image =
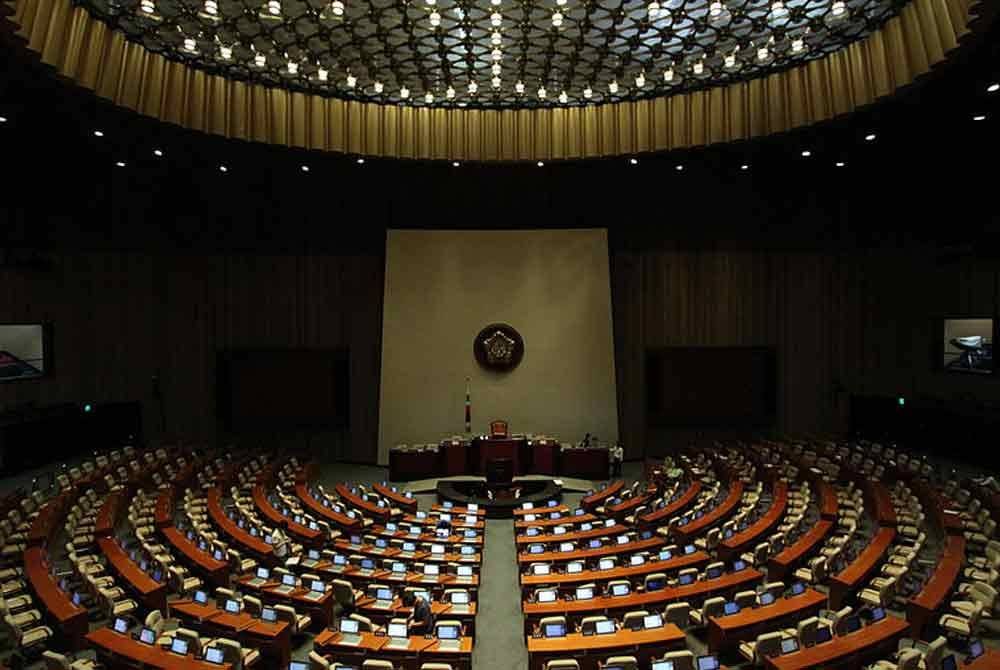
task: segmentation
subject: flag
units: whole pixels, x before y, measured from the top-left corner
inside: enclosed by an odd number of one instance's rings
[[[465,405],[465,431],[467,434],[471,433],[471,401],[470,378],[467,377],[467,383]]]

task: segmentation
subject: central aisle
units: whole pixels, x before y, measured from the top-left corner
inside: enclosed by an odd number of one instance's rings
[[[476,636],[472,659],[472,668],[488,668],[492,670],[524,670],[529,663],[524,636],[516,553],[515,549],[513,520],[503,519],[493,519],[486,522],[486,543],[481,572],[482,578],[477,601],[480,605],[476,619]]]

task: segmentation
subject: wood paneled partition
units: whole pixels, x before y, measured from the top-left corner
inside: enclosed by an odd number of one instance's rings
[[[48,321],[54,325],[54,376],[45,379],[0,385],[0,410],[31,403],[136,400],[143,402],[146,437],[202,441],[223,439],[216,416],[215,373],[217,351],[232,348],[350,348],[350,433],[312,436],[312,443],[321,455],[366,462],[375,460],[384,259],[379,255],[159,255],[148,253],[64,253],[49,255],[53,266],[47,270],[3,270],[0,285],[0,322]],[[237,441],[307,440],[305,435],[237,435]],[[166,426],[164,431],[152,381],[154,374],[160,377]]]

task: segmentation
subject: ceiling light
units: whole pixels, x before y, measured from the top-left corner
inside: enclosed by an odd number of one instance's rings
[[[552,15],[552,19],[551,19],[553,27],[561,27],[563,20],[563,16],[561,12],[557,11]]]
[[[641,73],[635,77],[635,83],[637,88],[642,88],[645,86],[646,82],[644,75],[644,73]]]
[[[556,4],[560,6],[565,6],[567,2],[567,0],[556,0]]]
[[[399,94],[401,99],[406,99],[409,97],[410,93],[409,89],[404,86],[400,89],[400,92]]]
[[[560,103],[564,104],[568,103],[568,96],[566,92],[562,91],[559,96],[558,99]]]
[[[523,94],[524,90],[524,85],[521,81],[517,81],[515,85],[515,89],[516,93],[521,94]]]
[[[268,0],[267,5],[266,5],[268,14],[272,16],[279,16],[281,13],[281,4],[279,0]]]
[[[592,96],[593,92],[589,85],[583,91],[583,95],[585,99],[590,99]]]
[[[739,168],[743,171],[745,171],[749,170],[749,164],[742,164]]]
[[[383,84],[379,81],[375,81],[373,85],[374,92],[377,94],[381,94],[382,93],[384,88]]]
[[[233,52],[232,47],[223,45],[220,45],[219,50],[220,57],[225,60],[231,60]]]
[[[94,136],[100,138],[104,137],[104,132],[100,130],[96,130],[92,132]]]
[[[875,133],[871,133],[867,135],[866,135],[864,139],[869,142],[873,141],[877,138]]]
[[[476,94],[478,90],[478,86],[477,82],[473,81],[471,81],[468,85],[468,90],[469,94],[474,95]]]
[[[494,76],[491,80],[491,84],[494,89],[499,89],[501,86],[501,82],[502,84],[500,77],[496,76]]]
[[[762,62],[766,61],[770,58],[770,53],[768,48],[769,47],[766,46],[758,48],[757,53],[757,59]]]
[[[710,6],[709,13],[711,17],[716,18],[721,15],[723,11],[723,7],[722,3],[717,0],[712,2]]]
[[[675,166],[675,170],[678,171],[682,171],[684,170],[684,166],[679,164]]]
[[[436,28],[440,26],[441,20],[441,15],[435,11],[430,14],[429,18],[431,26]]]
[[[498,76],[502,73],[502,68],[500,63],[494,63],[491,67],[491,71],[494,76]]]
[[[537,89],[537,94],[540,99],[542,99],[546,98],[547,92],[544,86],[540,86],[538,90]]]
[[[664,71],[663,78],[665,82],[672,82],[674,78],[674,68],[669,68]]]
[[[141,0],[140,5],[140,9],[143,13],[151,15],[155,13],[155,4],[153,0]]]
[[[724,58],[724,63],[726,68],[732,68],[736,66],[736,53],[729,53]]]
[[[544,162],[542,161],[538,161],[537,164],[538,167],[544,167]]]
[[[157,157],[163,157],[163,152],[159,149],[154,149],[153,154]]]
[[[805,43],[803,38],[797,38],[793,40],[791,49],[793,53],[799,54],[805,50]]]
[[[298,70],[299,66],[298,63],[288,60],[286,64],[287,72],[292,75],[298,74]]]
[[[618,88],[619,88],[618,84],[616,80],[612,80],[609,84],[609,89],[610,93],[615,94],[618,92]]]
[[[982,115],[977,115],[973,117],[974,122],[975,121],[983,121],[987,118],[985,114],[980,114]]]
[[[346,78],[346,83],[347,87],[352,89],[355,88],[357,81],[356,77],[349,73]]]
[[[839,168],[847,166],[846,165],[846,163],[842,161],[839,161],[835,163],[835,166]]]
[[[1,116],[0,117],[0,123],[5,123],[8,121],[7,117]]]
[[[434,100],[433,92],[427,91],[424,97],[427,104],[432,104]]]
[[[637,165],[639,161],[637,160],[639,159],[632,157],[634,158],[630,158],[630,161],[629,161],[631,165]]]
[[[359,157],[356,161],[358,165],[366,163],[365,162],[365,160],[363,157]]]
[[[317,72],[317,77],[319,80],[324,82],[328,80],[329,73],[325,68],[320,67]]]
[[[117,167],[122,168],[126,167],[126,163],[123,161],[119,161],[115,163]]]
[[[195,39],[191,38],[184,38],[184,50],[190,52],[195,52],[197,49],[197,44]]]
[[[493,27],[497,27],[501,26],[502,22],[502,16],[499,12],[495,12],[491,14],[490,19],[491,24]]]
[[[204,12],[210,16],[217,16],[219,12],[218,8],[218,4],[217,0],[205,0],[204,7]]]
[[[987,92],[990,93],[994,93],[998,91],[1000,91],[1000,83],[993,83],[987,87]]]
[[[801,152],[801,156],[804,157],[809,157],[812,155],[810,150],[804,150]]]
[[[426,5],[430,6],[434,6],[436,4],[436,0],[425,0]]]
[[[500,6],[502,2],[502,0],[491,0],[491,4],[494,6]]]
[[[703,74],[704,70],[704,60],[697,60],[693,65],[692,69],[694,74],[699,76]]]
[[[227,173],[229,171],[228,170],[227,166],[224,165],[220,165],[219,167],[219,171],[223,173]]]
[[[495,62],[500,62],[503,58],[503,52],[499,49],[493,49],[491,53],[492,60]]]
[[[654,0],[647,5],[647,13],[650,20],[655,20],[659,15],[661,9],[659,3]]]
[[[831,12],[834,17],[839,17],[845,14],[846,10],[846,3],[842,0],[837,0],[831,4]]]
[[[500,32],[494,31],[491,36],[491,45],[498,46],[502,44],[502,36]]]
[[[458,161],[454,161],[452,164],[453,167],[460,167],[460,163]]]
[[[310,167],[307,165],[302,165],[301,168],[302,172],[308,173],[310,171]]]
[[[453,88],[450,84],[446,90],[446,98],[448,99],[452,99],[454,98],[456,93],[454,88]]]
[[[266,64],[266,56],[258,52],[255,56],[255,65],[259,67],[264,67]]]
[[[333,0],[330,6],[331,12],[336,16],[343,16],[345,9],[343,2],[340,0]]]

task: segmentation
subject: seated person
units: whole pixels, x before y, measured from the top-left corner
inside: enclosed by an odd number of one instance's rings
[[[430,605],[426,599],[422,594],[417,596],[414,603],[413,610],[407,621],[408,628],[411,635],[425,635],[431,633],[433,629],[434,620]]]

